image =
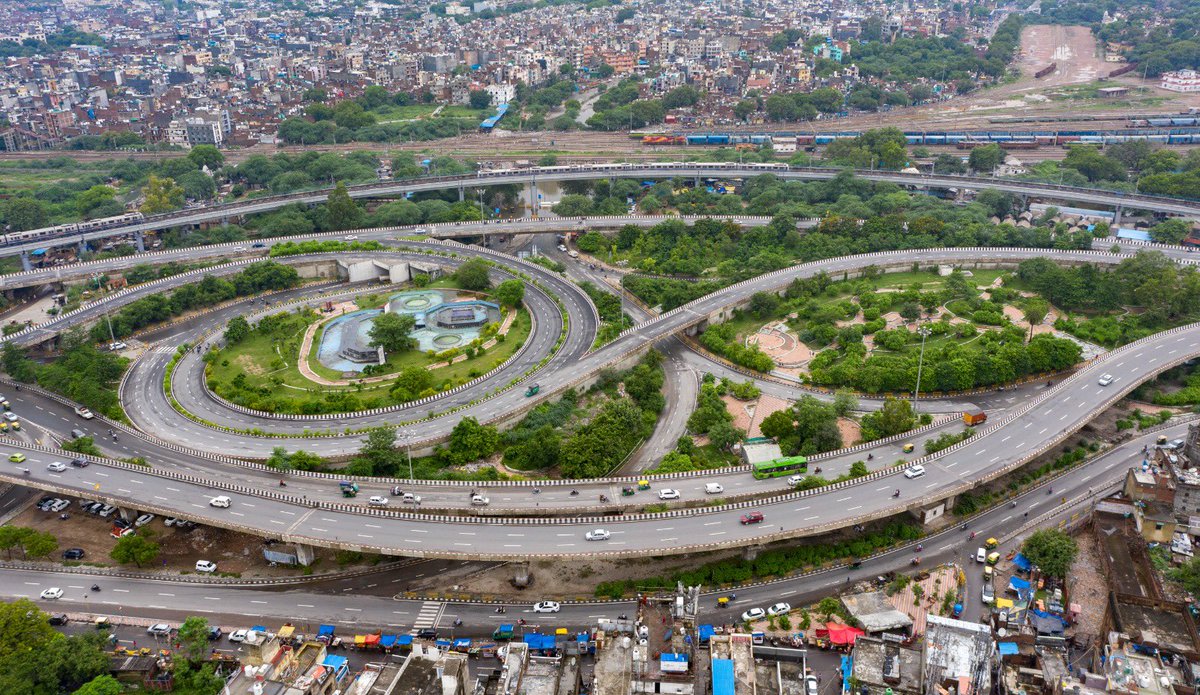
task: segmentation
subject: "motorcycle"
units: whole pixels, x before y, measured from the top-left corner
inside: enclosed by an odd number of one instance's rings
[[[599,497],[600,502],[605,503],[609,502],[609,498],[605,495],[601,494]]]
[[[463,622],[460,618],[456,618],[453,623],[454,626],[457,627],[461,626]]]
[[[814,473],[819,475],[822,471],[822,468],[818,466],[814,468]]]
[[[503,606],[495,608],[495,612],[497,614],[505,614],[506,612],[505,608]]]
[[[96,592],[102,591],[98,584],[93,584],[91,587],[91,591]]]
[[[282,487],[286,487],[286,485],[285,481],[281,479],[279,482],[279,486]]]
[[[574,490],[574,489],[569,492],[570,496],[578,496],[579,494],[578,490]]]
[[[893,498],[897,498],[900,497],[900,492],[897,488],[897,490],[895,490],[892,496]]]

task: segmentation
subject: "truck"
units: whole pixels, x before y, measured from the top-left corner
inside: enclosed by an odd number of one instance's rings
[[[968,411],[963,413],[963,422],[968,426],[974,426],[985,423],[987,419],[986,413],[980,410],[981,411]]]

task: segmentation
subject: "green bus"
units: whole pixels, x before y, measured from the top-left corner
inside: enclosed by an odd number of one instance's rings
[[[785,476],[796,473],[803,473],[807,471],[807,459],[803,456],[781,457],[772,461],[753,463],[753,476],[757,479],[762,479]]]

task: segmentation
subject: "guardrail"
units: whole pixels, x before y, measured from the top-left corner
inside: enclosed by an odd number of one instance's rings
[[[0,561],[0,570],[34,571],[84,575],[96,575],[114,578],[239,587],[292,586],[321,581],[352,578],[396,570],[425,562],[419,558],[407,558],[402,560],[383,563],[370,567],[328,572],[296,577],[233,578],[199,574],[185,574],[144,572],[95,566],[65,566],[58,564],[27,561]]]

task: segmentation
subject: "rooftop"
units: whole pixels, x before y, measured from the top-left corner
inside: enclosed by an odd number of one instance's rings
[[[886,691],[915,693],[921,691],[922,654],[920,650],[904,647],[898,643],[867,636],[861,636],[855,640],[853,655],[853,676],[860,684],[860,690],[865,689],[871,693],[882,693]]]
[[[876,591],[850,595],[841,597],[842,602],[850,613],[868,633],[875,633],[889,630],[906,629],[912,628],[913,622],[909,615],[897,609],[888,601],[887,596],[882,592]]]
[[[926,621],[925,658],[931,685],[953,683],[961,695],[982,695],[991,692],[990,671],[990,661],[994,646],[990,626],[929,614]]]

